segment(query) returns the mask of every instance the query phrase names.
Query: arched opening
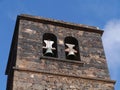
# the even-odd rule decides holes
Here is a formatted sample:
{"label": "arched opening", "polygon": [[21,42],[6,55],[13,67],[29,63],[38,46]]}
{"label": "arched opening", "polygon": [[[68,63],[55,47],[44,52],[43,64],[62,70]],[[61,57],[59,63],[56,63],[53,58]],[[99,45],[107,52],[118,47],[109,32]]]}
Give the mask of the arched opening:
{"label": "arched opening", "polygon": [[43,54],[44,56],[57,57],[58,56],[57,53],[57,39],[55,35],[50,33],[45,33],[43,36]]}
{"label": "arched opening", "polygon": [[71,37],[66,37],[64,41],[65,47],[65,51],[66,59],[75,60],[80,60],[79,47],[78,42],[76,38],[69,36]]}

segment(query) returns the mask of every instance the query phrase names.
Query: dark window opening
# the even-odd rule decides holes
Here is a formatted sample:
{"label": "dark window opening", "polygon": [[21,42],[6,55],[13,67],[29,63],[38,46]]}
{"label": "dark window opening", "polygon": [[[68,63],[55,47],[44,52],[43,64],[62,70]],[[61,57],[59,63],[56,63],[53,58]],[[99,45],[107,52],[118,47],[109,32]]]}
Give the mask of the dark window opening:
{"label": "dark window opening", "polygon": [[57,53],[57,39],[55,35],[50,33],[45,33],[43,36],[43,54],[44,56],[57,57],[58,56]]}
{"label": "dark window opening", "polygon": [[80,60],[79,47],[77,39],[76,39],[73,37],[66,37],[64,42],[65,46],[65,51],[66,59],[75,60]]}

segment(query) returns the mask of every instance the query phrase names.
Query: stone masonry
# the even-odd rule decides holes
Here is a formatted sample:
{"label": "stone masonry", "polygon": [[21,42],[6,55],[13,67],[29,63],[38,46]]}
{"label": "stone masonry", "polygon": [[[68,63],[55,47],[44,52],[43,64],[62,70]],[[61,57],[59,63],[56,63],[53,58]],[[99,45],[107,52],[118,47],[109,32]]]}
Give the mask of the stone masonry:
{"label": "stone masonry", "polygon": [[[50,19],[46,19],[38,17],[27,15],[19,15],[17,19],[16,24],[15,32],[13,37],[12,46],[10,53],[8,64],[6,71],[7,76],[8,74],[8,79],[7,90],[114,90],[114,87],[115,81],[110,79],[109,73],[102,43],[101,36],[103,32],[95,27],[87,26],[79,24],[74,24]],[[78,40],[80,56],[80,60],[76,61],[77,60],[67,60],[65,57],[65,49],[64,40],[66,36],[71,36],[77,39]],[[48,57],[43,55],[42,46],[43,48],[43,35],[46,33],[50,33],[54,34],[57,38],[57,47],[58,57]]]}

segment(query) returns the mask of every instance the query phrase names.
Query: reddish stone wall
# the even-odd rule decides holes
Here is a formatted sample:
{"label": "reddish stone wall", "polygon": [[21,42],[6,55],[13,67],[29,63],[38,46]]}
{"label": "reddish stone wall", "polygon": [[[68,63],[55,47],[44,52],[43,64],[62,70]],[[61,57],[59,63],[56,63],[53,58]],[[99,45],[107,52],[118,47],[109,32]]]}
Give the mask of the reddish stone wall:
{"label": "reddish stone wall", "polygon": [[114,85],[111,83],[104,82],[100,81],[85,79],[77,78],[73,77],[59,76],[47,74],[39,73],[35,73],[20,71],[15,71],[14,83],[14,87],[13,90],[114,90]]}
{"label": "reddish stone wall", "polygon": [[[75,26],[75,24],[70,24],[69,26],[69,23],[59,22],[55,20],[51,21],[46,19],[40,19],[36,17],[31,17],[22,16],[18,18],[15,30],[16,29],[19,28],[19,33],[14,34],[13,41],[13,45],[11,45],[15,48],[11,48],[11,52],[10,57],[7,68],[7,75],[9,76],[8,80],[11,79],[7,86],[7,90],[114,90],[114,85],[115,81],[110,80],[110,78],[105,57],[104,51],[103,49],[101,37],[102,31],[97,30],[96,28],[84,26],[83,28],[81,24],[79,29],[79,25]],[[54,34],[57,38],[57,48],[58,56],[57,58],[53,57],[48,57],[43,55],[43,48],[42,50],[43,44],[43,35],[46,33],[50,33]],[[65,50],[64,39],[69,36],[76,38],[78,42],[80,55],[80,60],[70,60],[66,59],[65,52]],[[13,85],[9,83],[13,81]],[[9,74],[13,71],[15,73]],[[18,34],[18,38],[17,39],[17,34]],[[17,55],[16,53],[17,50]],[[10,87],[8,86],[11,85]]]}
{"label": "reddish stone wall", "polygon": [[[101,35],[97,33],[91,32],[87,32],[80,30],[75,30],[58,26],[54,26],[49,24],[44,24],[36,22],[22,20],[20,21],[19,34],[18,44],[17,61],[16,66],[19,67],[26,68],[30,68],[36,70],[37,68],[37,70],[41,69],[47,71],[59,73],[63,73],[72,75],[83,76],[88,76],[92,77],[105,79],[109,79],[109,73],[108,71],[106,62],[103,48],[101,39]],[[64,60],[57,62],[59,61],[44,59],[39,59],[43,56],[42,49],[42,37],[44,33],[52,33],[57,36],[58,44],[58,58],[55,59],[63,59]],[[64,62],[65,60],[66,62],[64,48],[65,48],[64,43],[64,38],[68,36],[72,36],[74,37],[78,40],[80,53],[80,58],[81,60],[77,62],[83,62],[84,64],[82,67],[81,64],[78,63]],[[52,58],[54,59],[56,58]]]}

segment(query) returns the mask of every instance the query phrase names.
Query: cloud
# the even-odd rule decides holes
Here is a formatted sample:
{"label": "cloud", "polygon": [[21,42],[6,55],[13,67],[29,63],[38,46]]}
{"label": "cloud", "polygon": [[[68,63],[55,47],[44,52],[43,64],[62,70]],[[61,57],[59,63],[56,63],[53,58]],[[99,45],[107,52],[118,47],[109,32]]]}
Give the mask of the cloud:
{"label": "cloud", "polygon": [[112,20],[108,22],[107,22],[105,26],[104,25],[104,30],[105,30],[102,38],[104,47],[107,60],[108,66],[109,66],[110,74],[112,79],[117,81],[116,86],[118,86],[118,82],[120,81],[119,75],[120,73],[119,69],[120,71],[120,20]]}
{"label": "cloud", "polygon": [[120,65],[120,60],[117,59],[120,58],[119,51],[120,53],[120,20],[112,20],[108,22],[107,23],[104,28],[104,30],[105,30],[102,38],[103,40],[103,42],[107,56],[114,57],[114,63],[119,62]]}

